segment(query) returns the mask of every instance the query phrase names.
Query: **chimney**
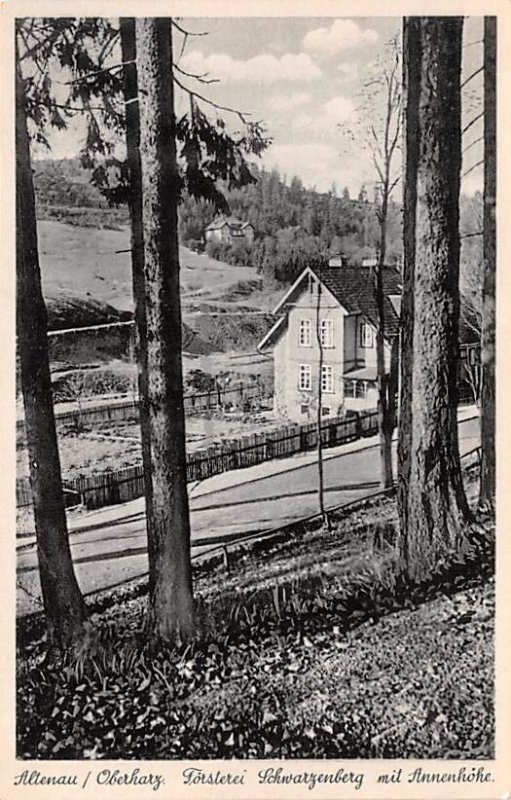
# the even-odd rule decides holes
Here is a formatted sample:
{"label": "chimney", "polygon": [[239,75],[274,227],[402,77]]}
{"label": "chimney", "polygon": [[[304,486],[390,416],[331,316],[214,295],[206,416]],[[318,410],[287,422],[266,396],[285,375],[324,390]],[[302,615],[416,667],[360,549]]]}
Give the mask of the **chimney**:
{"label": "chimney", "polygon": [[338,254],[334,255],[329,258],[329,267],[346,267],[348,264],[348,260],[347,256],[343,253]]}

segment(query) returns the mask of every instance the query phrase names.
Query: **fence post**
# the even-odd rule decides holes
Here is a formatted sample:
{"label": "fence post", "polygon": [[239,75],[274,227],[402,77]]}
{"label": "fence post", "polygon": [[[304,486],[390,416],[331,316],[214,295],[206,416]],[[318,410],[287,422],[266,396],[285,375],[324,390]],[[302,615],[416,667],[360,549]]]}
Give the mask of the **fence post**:
{"label": "fence post", "polygon": [[307,433],[305,429],[305,425],[300,425],[299,431],[300,441],[300,451],[305,451],[307,448]]}
{"label": "fence post", "polygon": [[363,434],[362,423],[361,418],[358,412],[354,412],[356,413],[355,424],[355,438],[358,439],[362,438]]}

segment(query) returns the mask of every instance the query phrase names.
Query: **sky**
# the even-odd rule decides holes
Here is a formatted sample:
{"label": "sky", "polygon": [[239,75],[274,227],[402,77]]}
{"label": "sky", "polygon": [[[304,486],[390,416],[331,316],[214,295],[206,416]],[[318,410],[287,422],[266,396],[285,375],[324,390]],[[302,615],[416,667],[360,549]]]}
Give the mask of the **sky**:
{"label": "sky", "polygon": [[[268,169],[276,167],[288,182],[296,174],[305,186],[328,192],[334,184],[339,194],[345,186],[355,198],[364,183],[370,195],[376,178],[370,154],[361,144],[360,111],[364,84],[388,48],[389,40],[400,33],[401,21],[398,17],[331,18],[302,17],[268,18],[231,18],[183,18],[179,23],[189,31],[206,35],[188,36],[184,45],[180,34],[175,35],[174,48],[177,65],[189,73],[206,74],[217,82],[200,86],[192,79],[179,74],[179,79],[212,101],[247,113],[249,119],[263,121],[273,141],[261,162]],[[482,18],[467,18],[464,25],[463,78],[468,77],[482,65]],[[68,132],[52,136],[52,158],[77,155],[81,130],[74,124]],[[464,121],[476,115],[482,97],[482,75],[477,75],[464,90]],[[462,188],[468,194],[482,188],[482,166],[473,169],[463,180]],[[481,159],[481,144],[467,148],[464,158],[464,172]],[[481,122],[472,127],[464,147],[482,135]],[[239,121],[235,116],[221,113],[232,130],[239,129]],[[178,112],[185,110],[186,97],[178,91],[175,104]],[[203,102],[205,112],[217,113]],[[354,138],[349,136],[348,129],[355,132]]]}

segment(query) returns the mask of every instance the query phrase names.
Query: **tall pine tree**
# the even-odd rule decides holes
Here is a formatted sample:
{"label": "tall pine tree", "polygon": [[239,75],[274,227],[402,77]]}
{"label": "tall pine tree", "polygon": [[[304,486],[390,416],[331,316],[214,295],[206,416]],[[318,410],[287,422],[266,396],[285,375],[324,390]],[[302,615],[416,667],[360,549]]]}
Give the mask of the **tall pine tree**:
{"label": "tall pine tree", "polygon": [[405,112],[406,133],[405,242],[404,308],[402,345],[403,359],[400,431],[400,451],[403,462],[398,496],[402,552],[408,574],[416,579],[433,570],[438,560],[458,546],[469,512],[463,487],[459,457],[457,418],[458,392],[457,381],[459,300],[459,197],[461,158],[460,93],[462,18],[452,17],[405,18],[404,26]]}

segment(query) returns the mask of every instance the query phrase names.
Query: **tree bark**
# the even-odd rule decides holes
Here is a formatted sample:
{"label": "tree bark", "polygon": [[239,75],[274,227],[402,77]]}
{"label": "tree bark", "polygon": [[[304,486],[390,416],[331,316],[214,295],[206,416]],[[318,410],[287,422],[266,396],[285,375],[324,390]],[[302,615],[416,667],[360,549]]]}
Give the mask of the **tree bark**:
{"label": "tree bark", "polygon": [[179,181],[176,154],[172,61],[172,24],[170,18],[138,18],[136,22],[136,40],[141,130],[140,138],[144,235],[144,269],[147,327],[148,408],[151,446],[152,504],[147,518],[150,583],[147,623],[149,639],[154,643],[184,640],[192,636],[194,630],[189,512],[186,478],[185,429],[181,354],[181,321],[177,216]]}
{"label": "tree bark", "polygon": [[416,218],[419,129],[420,67],[421,60],[420,43],[420,19],[416,17],[405,17],[403,23],[403,86],[404,128],[403,144],[404,162],[403,212],[404,217],[403,287],[400,320],[400,348],[401,354],[400,371],[398,444],[397,448],[398,472],[397,500],[401,537],[402,558],[407,559],[408,501],[412,446],[412,377],[413,355],[415,250],[415,222]]}
{"label": "tree bark", "polygon": [[34,193],[26,115],[26,103],[24,86],[18,65],[16,71],[16,253],[17,275],[17,336],[25,419],[26,434],[33,499],[40,581],[43,601],[50,641],[66,647],[82,636],[86,609],[73,569],[68,537],[52,396],[47,338],[47,315],[42,293],[38,248]]}
{"label": "tree bark", "polygon": [[123,83],[125,102],[127,159],[130,179],[129,206],[131,233],[131,250],[132,276],[136,334],[136,355],[138,382],[138,400],[144,474],[144,488],[146,508],[146,521],[152,517],[151,445],[150,440],[147,343],[147,326],[145,302],[144,259],[144,246],[142,204],[142,182],[140,152],[140,116],[138,98],[136,55],[136,34],[134,18],[120,18],[120,32],[123,68]]}
{"label": "tree bark", "polygon": [[[431,572],[438,560],[457,546],[469,514],[460,469],[457,420],[458,390],[459,254],[459,197],[461,158],[460,91],[462,18],[423,17],[411,25],[418,25],[420,68],[414,78],[420,80],[418,102],[415,106],[416,85],[408,84],[410,107],[407,111],[407,123],[415,126],[411,131],[410,173],[416,158],[416,197],[410,196],[405,203],[405,231],[411,224],[415,229],[415,240],[410,253],[410,233],[405,239],[405,267],[413,270],[413,335],[405,328],[408,360],[411,341],[412,357],[406,377],[411,383],[404,423],[408,426],[409,464],[405,465],[407,482],[403,489],[400,502],[406,504],[402,534],[405,540],[406,570],[414,579]],[[411,79],[413,59],[418,55],[408,52],[414,33],[406,37],[407,78]],[[410,325],[409,308],[403,325]],[[414,204],[416,209],[411,220],[410,213]]]}
{"label": "tree bark", "polygon": [[386,234],[388,203],[388,173],[389,165],[387,161],[386,168],[386,180],[383,190],[382,206],[380,210],[380,249],[377,263],[374,270],[373,289],[377,312],[376,341],[376,358],[378,399],[377,404],[380,459],[380,485],[382,489],[390,488],[393,484],[392,453],[392,435],[394,420],[389,418],[393,410],[389,393],[391,389],[389,377],[386,373],[385,364],[385,329],[383,272],[386,256]]}
{"label": "tree bark", "polygon": [[316,421],[317,441],[318,482],[318,502],[320,514],[326,527],[330,530],[329,523],[329,518],[325,510],[324,497],[324,475],[323,452],[322,429],[322,410],[323,406],[322,399],[322,371],[324,359],[323,346],[321,339],[321,325],[320,314],[322,287],[321,281],[317,280],[316,318],[315,320],[316,338],[319,353],[318,370],[318,392]]}
{"label": "tree bark", "polygon": [[496,282],[496,46],[496,17],[486,17],[484,24],[484,198],[483,225],[483,253],[484,263],[482,304],[483,308],[482,338],[481,345],[482,380],[481,389],[481,444],[482,448],[480,498],[480,503],[493,506],[496,486],[495,411],[495,360],[496,298],[495,294]]}
{"label": "tree bark", "polygon": [[389,372],[386,371],[385,358],[385,313],[384,272],[386,259],[388,214],[390,198],[396,182],[391,178],[392,166],[397,144],[400,127],[400,105],[397,73],[397,51],[394,63],[383,67],[383,71],[380,79],[386,91],[385,101],[386,107],[382,133],[380,138],[371,122],[371,132],[370,147],[379,182],[375,202],[381,194],[381,201],[377,213],[379,228],[379,251],[376,265],[372,271],[373,295],[377,311],[376,332],[376,356],[378,401],[377,402],[380,460],[380,484],[382,489],[393,487],[392,438],[395,422],[395,395],[397,379],[395,359],[391,359]]}

